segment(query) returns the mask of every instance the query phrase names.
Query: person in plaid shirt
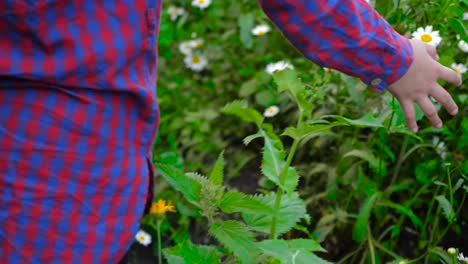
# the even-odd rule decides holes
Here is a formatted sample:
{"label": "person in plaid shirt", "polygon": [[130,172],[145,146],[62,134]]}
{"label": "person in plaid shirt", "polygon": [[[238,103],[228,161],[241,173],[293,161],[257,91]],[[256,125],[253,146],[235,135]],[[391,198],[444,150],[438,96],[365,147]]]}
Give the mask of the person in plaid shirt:
{"label": "person in plaid shirt", "polygon": [[[155,90],[158,28],[160,22],[161,0],[45,0],[41,1],[11,0],[0,0],[0,206],[0,263],[114,263],[121,259],[132,242],[147,203],[152,200],[151,181],[152,177],[151,148],[159,122],[159,114]],[[433,97],[443,105],[450,114],[456,114],[458,108],[450,95],[437,83],[438,78],[460,86],[462,80],[455,72],[438,63],[435,49],[415,40],[410,40],[400,35],[364,0],[347,1],[259,0],[264,11],[296,48],[309,59],[322,66],[336,69],[359,78],[377,91],[388,90],[401,102],[409,129],[416,131],[413,102],[420,105],[433,126],[440,127],[442,122],[428,96]]]}

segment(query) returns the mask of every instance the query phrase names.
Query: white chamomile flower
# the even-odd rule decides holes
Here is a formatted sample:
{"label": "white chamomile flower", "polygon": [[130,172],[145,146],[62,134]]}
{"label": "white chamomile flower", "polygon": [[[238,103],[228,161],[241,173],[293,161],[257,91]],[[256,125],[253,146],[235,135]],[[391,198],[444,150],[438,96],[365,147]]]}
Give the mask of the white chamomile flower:
{"label": "white chamomile flower", "polygon": [[180,16],[184,14],[185,13],[184,9],[173,6],[171,6],[168,8],[168,12],[172,21],[176,20],[178,16]]}
{"label": "white chamomile flower", "polygon": [[468,53],[468,43],[463,40],[460,40],[458,43],[458,48],[463,51],[463,52]]}
{"label": "white chamomile flower", "polygon": [[204,43],[203,39],[194,39],[196,40],[191,40],[190,43],[191,48],[194,49],[200,48],[203,44]]}
{"label": "white chamomile flower", "polygon": [[251,31],[253,35],[260,36],[265,34],[269,32],[270,31],[270,27],[268,25],[264,24],[260,25],[258,25],[251,30],[253,31]]}
{"label": "white chamomile flower", "polygon": [[466,20],[464,21],[468,20],[468,12],[464,12],[463,15],[463,20]]}
{"label": "white chamomile flower", "polygon": [[152,240],[151,235],[146,232],[142,230],[139,230],[135,236],[135,239],[141,244],[145,246],[146,246],[150,244]]}
{"label": "white chamomile flower", "polygon": [[192,45],[191,41],[184,41],[179,44],[179,50],[182,54],[186,55],[190,55],[192,52]]}
{"label": "white chamomile flower", "polygon": [[468,256],[466,257],[462,254],[464,253],[460,253],[457,257],[458,260],[466,264],[468,264]]}
{"label": "white chamomile flower", "polygon": [[189,55],[185,57],[184,62],[186,66],[186,67],[194,71],[199,72],[206,68],[206,67],[208,63],[207,59],[203,56],[199,55]]}
{"label": "white chamomile flower", "polygon": [[455,248],[451,247],[452,248],[448,248],[447,251],[448,253],[452,255],[456,254],[457,250]]}
{"label": "white chamomile flower", "polygon": [[270,74],[272,74],[276,71],[281,71],[287,69],[285,68],[293,69],[294,67],[289,63],[285,61],[278,61],[280,62],[272,63],[271,63],[267,65],[265,70]]}
{"label": "white chamomile flower", "polygon": [[211,0],[192,0],[192,6],[197,7],[201,9],[205,9],[206,8],[211,4]]}
{"label": "white chamomile flower", "polygon": [[462,64],[454,63],[453,62],[450,66],[457,74],[462,75],[468,70],[466,66]]}
{"label": "white chamomile flower", "polygon": [[279,107],[274,105],[272,106],[271,106],[266,109],[265,110],[263,115],[266,117],[272,117],[278,114],[279,112]]}
{"label": "white chamomile flower", "polygon": [[436,47],[439,45],[442,40],[442,39],[439,34],[439,31],[433,31],[433,27],[431,26],[427,26],[424,28],[420,27],[414,32],[412,34],[413,39],[417,39],[420,40],[425,43],[433,46]]}

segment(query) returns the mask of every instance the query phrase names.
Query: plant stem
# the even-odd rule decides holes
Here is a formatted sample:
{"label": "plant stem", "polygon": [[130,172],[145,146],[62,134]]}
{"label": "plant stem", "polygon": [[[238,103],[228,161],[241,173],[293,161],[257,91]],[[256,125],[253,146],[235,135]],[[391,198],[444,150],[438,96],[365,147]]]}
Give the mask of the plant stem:
{"label": "plant stem", "polygon": [[160,224],[162,224],[159,222],[163,220],[157,219],[157,234],[158,250],[158,264],[162,264],[162,260],[161,239]]}
{"label": "plant stem", "polygon": [[[292,145],[291,149],[289,152],[286,163],[281,173],[280,178],[280,185],[278,188],[275,204],[275,215],[273,215],[271,224],[270,233],[270,239],[276,239],[277,213],[279,211],[282,197],[283,193],[283,191],[280,187],[284,185],[287,175],[287,173],[289,169],[292,162],[294,156],[297,150],[300,140],[300,138],[295,138]],[[303,113],[301,109],[299,116],[298,122],[297,123],[297,127],[300,127],[302,123],[303,115]]]}
{"label": "plant stem", "polygon": [[369,228],[369,224],[367,227],[368,231],[368,239],[367,239],[368,241],[370,252],[372,264],[376,264],[375,259],[375,250],[373,244],[373,240],[370,227]]}
{"label": "plant stem", "polygon": [[404,154],[405,154],[408,143],[409,136],[407,135],[405,135],[403,143],[401,147],[400,151],[396,165],[396,167],[392,176],[392,179],[390,185],[392,187],[395,182],[400,170],[404,160]]}

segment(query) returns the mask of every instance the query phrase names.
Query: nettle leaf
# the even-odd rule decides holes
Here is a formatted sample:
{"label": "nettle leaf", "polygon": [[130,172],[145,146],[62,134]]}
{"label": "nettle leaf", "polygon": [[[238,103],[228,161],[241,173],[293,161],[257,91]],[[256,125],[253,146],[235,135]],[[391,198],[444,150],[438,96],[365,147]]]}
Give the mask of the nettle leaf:
{"label": "nettle leaf", "polygon": [[455,214],[450,204],[450,203],[445,196],[441,195],[437,196],[434,198],[438,201],[439,205],[442,209],[445,216],[449,222],[452,222],[455,218]]}
{"label": "nettle leaf", "polygon": [[265,240],[257,243],[258,247],[262,250],[264,254],[271,256],[278,260],[283,264],[308,264],[313,263],[315,264],[330,263],[318,257],[314,254],[310,252],[305,248],[299,248],[291,247],[290,241],[280,240]]}
{"label": "nettle leaf", "polygon": [[185,241],[182,243],[180,243],[176,246],[169,248],[163,249],[163,254],[169,264],[174,264],[197,263],[209,263],[216,264],[221,263],[217,250],[214,246],[194,245],[189,241]]}
{"label": "nettle leaf", "polygon": [[325,117],[331,117],[336,119],[337,121],[332,124],[339,125],[347,125],[359,127],[375,127],[379,128],[380,127],[384,127],[382,123],[371,114],[369,112],[368,114],[358,119],[351,119],[347,118],[337,115],[328,115]]}
{"label": "nettle leaf", "polygon": [[298,105],[301,110],[309,114],[312,110],[312,106],[306,99],[306,91],[305,86],[302,82],[298,77],[296,71],[292,69],[285,69],[285,70],[273,72],[273,76],[274,80],[277,85],[279,92],[285,91],[289,92]]}
{"label": "nettle leaf", "polygon": [[366,237],[368,232],[367,227],[369,223],[369,219],[371,214],[371,211],[373,207],[375,202],[381,194],[378,191],[371,196],[366,199],[361,208],[356,221],[354,225],[353,232],[353,238],[355,241],[362,242]]}
{"label": "nettle leaf", "polygon": [[331,128],[337,126],[334,124],[314,124],[312,125],[305,125],[299,128],[293,127],[289,127],[284,131],[282,135],[288,136],[294,139],[302,139],[302,138],[314,135],[320,135],[321,133],[325,133],[330,132]]}
{"label": "nettle leaf", "polygon": [[257,138],[262,137],[262,134],[259,132],[248,136],[243,139],[244,146],[245,145],[249,145],[251,141]]}
{"label": "nettle leaf", "polygon": [[275,183],[287,192],[293,192],[296,188],[298,183],[299,177],[294,167],[289,167],[285,176],[284,186],[280,182],[280,178],[284,168],[286,166],[285,157],[286,156],[284,151],[280,140],[274,134],[261,130],[260,132],[264,138],[265,143],[263,149],[262,167],[261,169],[264,176]]}
{"label": "nettle leaf", "polygon": [[274,213],[274,208],[266,204],[265,204],[251,196],[246,195],[242,193],[236,192],[228,192],[223,195],[219,206],[222,211],[226,213],[232,213],[237,212],[253,214],[266,214],[270,215]]}
{"label": "nettle leaf", "polygon": [[186,176],[184,173],[167,165],[158,163],[154,165],[157,169],[157,170],[170,185],[176,190],[180,192],[184,195],[187,200],[197,205],[200,200],[200,196],[201,184],[195,180]]}
{"label": "nettle leaf", "polygon": [[242,120],[246,122],[252,122],[258,124],[256,125],[260,125],[263,123],[264,117],[256,110],[248,107],[248,105],[246,101],[241,100],[237,100],[232,102],[225,105],[221,110],[224,113],[234,115],[238,117]]}
{"label": "nettle leaf", "polygon": [[222,245],[228,249],[244,263],[254,263],[255,258],[259,254],[259,250],[254,241],[253,234],[245,225],[237,221],[230,220],[220,223],[213,223],[209,231]]}
{"label": "nettle leaf", "polygon": [[310,239],[304,239],[298,238],[300,239],[296,239],[288,240],[289,247],[293,249],[302,249],[315,252],[316,251],[322,252],[326,252],[326,250],[320,246],[320,245],[317,241]]}
{"label": "nettle leaf", "polygon": [[213,168],[209,177],[210,181],[214,184],[217,185],[221,185],[223,181],[224,169],[224,155],[223,157],[224,152],[222,152],[219,156]]}
{"label": "nettle leaf", "polygon": [[[307,216],[305,204],[302,199],[300,199],[297,193],[292,193],[283,195],[280,204],[280,208],[278,212],[276,212],[277,220],[277,234],[280,235],[287,232],[293,228],[299,221]],[[245,222],[253,229],[257,231],[269,234],[272,220],[274,214],[252,214],[244,213],[242,215]],[[253,197],[262,203],[274,208],[276,200],[276,193],[271,193],[267,195],[257,196]]]}

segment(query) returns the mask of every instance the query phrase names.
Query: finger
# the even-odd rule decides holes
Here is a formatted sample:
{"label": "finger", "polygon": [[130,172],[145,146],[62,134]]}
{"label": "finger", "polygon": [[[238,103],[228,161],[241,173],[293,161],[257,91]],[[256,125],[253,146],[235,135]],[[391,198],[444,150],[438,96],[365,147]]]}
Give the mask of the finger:
{"label": "finger", "polygon": [[440,64],[439,65],[439,78],[455,85],[459,86],[462,84],[462,80],[460,75],[458,74],[453,70]]}
{"label": "finger", "polygon": [[437,51],[435,47],[431,45],[425,44],[426,51],[428,52],[428,53],[434,60],[439,61],[439,57],[437,53]]}
{"label": "finger", "polygon": [[436,85],[432,90],[430,94],[433,98],[437,100],[447,111],[449,114],[454,115],[458,113],[458,107],[452,97],[444,88],[437,84]]}
{"label": "finger", "polygon": [[442,122],[438,115],[435,107],[428,97],[425,96],[417,100],[417,102],[428,119],[434,128],[441,128],[442,126]]}
{"label": "finger", "polygon": [[403,111],[406,123],[409,130],[415,133],[418,131],[418,128],[415,117],[415,112],[413,102],[410,100],[403,100],[405,101],[400,101],[401,106]]}

